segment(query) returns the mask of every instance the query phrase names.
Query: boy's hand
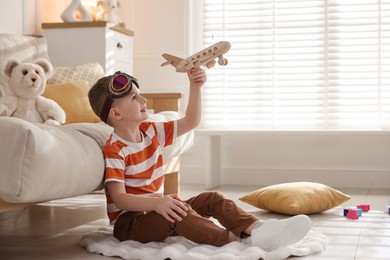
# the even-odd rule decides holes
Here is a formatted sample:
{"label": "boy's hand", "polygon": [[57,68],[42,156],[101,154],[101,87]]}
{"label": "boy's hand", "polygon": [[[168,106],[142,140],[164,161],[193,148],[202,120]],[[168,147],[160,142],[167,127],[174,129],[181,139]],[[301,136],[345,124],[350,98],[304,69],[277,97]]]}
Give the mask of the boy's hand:
{"label": "boy's hand", "polygon": [[204,70],[198,67],[190,70],[187,72],[190,83],[190,86],[201,88],[207,80],[207,76]]}
{"label": "boy's hand", "polygon": [[178,196],[177,194],[172,194],[174,195],[169,195],[162,197],[161,198],[158,202],[155,211],[163,216],[170,222],[173,223],[176,221],[180,221],[183,219],[179,216],[186,216],[187,214],[186,212],[188,209]]}

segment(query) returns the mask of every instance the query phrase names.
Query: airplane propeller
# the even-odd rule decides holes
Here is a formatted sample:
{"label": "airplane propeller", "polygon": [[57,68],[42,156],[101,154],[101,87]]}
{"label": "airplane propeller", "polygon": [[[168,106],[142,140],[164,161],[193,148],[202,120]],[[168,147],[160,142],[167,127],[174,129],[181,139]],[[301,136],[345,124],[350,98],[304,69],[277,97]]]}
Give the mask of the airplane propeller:
{"label": "airplane propeller", "polygon": [[228,60],[224,58],[221,56],[219,56],[218,59],[218,64],[221,66],[226,66],[228,64]]}

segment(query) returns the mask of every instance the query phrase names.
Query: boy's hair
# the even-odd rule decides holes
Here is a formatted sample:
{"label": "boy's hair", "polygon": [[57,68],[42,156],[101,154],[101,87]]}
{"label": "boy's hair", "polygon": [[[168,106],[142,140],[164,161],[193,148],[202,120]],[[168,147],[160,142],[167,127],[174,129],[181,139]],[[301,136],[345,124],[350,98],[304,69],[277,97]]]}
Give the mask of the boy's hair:
{"label": "boy's hair", "polygon": [[108,87],[112,76],[105,76],[107,77],[100,78],[92,87],[89,91],[88,94],[89,101],[92,108],[92,109],[97,116],[104,122],[104,119],[101,118],[101,113],[106,99],[109,95],[109,92]]}

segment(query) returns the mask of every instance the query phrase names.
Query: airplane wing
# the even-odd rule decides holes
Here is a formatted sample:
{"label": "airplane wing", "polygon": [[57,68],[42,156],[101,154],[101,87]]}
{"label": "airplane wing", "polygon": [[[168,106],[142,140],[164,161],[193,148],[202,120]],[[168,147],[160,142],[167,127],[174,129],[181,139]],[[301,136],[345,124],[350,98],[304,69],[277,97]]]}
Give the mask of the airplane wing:
{"label": "airplane wing", "polygon": [[171,65],[175,67],[183,60],[182,58],[178,57],[168,54],[164,53],[166,54],[162,54],[162,56],[168,61],[161,64],[161,66],[165,66],[170,64]]}

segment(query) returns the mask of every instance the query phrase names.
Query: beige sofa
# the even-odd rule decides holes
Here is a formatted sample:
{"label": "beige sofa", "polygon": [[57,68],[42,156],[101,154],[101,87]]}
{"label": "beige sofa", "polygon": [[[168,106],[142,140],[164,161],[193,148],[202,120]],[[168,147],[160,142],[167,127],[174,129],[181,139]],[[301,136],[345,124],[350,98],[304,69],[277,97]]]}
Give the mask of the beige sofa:
{"label": "beige sofa", "polygon": [[[104,162],[102,156],[101,149],[112,130],[109,126],[98,121],[88,104],[87,91],[91,84],[87,81],[97,77],[90,77],[90,73],[79,73],[86,66],[75,68],[55,68],[55,73],[59,73],[73,71],[73,76],[78,73],[80,77],[87,74],[89,78],[72,78],[72,82],[58,81],[61,77],[54,75],[55,82],[47,86],[51,91],[50,97],[59,102],[72,102],[70,108],[64,109],[68,117],[67,124],[62,126],[55,126],[32,123],[14,117],[0,117],[0,202],[0,209],[14,203],[20,204],[33,203],[82,195],[102,188],[102,181],[104,173]],[[48,58],[46,42],[44,38],[0,34],[0,62],[11,56],[27,61],[40,57]],[[191,147],[193,143],[193,132],[178,138],[176,144],[163,150],[166,178],[166,192],[171,194],[179,191],[179,155]],[[148,93],[144,94],[148,99],[148,108],[153,109],[157,114],[151,114],[151,120],[158,121],[173,120],[182,117],[177,111],[181,93]],[[8,92],[3,81],[2,91],[5,96]],[[6,49],[4,42],[12,43]],[[68,98],[74,90],[77,95]],[[92,64],[93,69],[96,73],[96,64]],[[24,59],[25,55],[29,57]],[[78,100],[74,100],[76,96]]]}

